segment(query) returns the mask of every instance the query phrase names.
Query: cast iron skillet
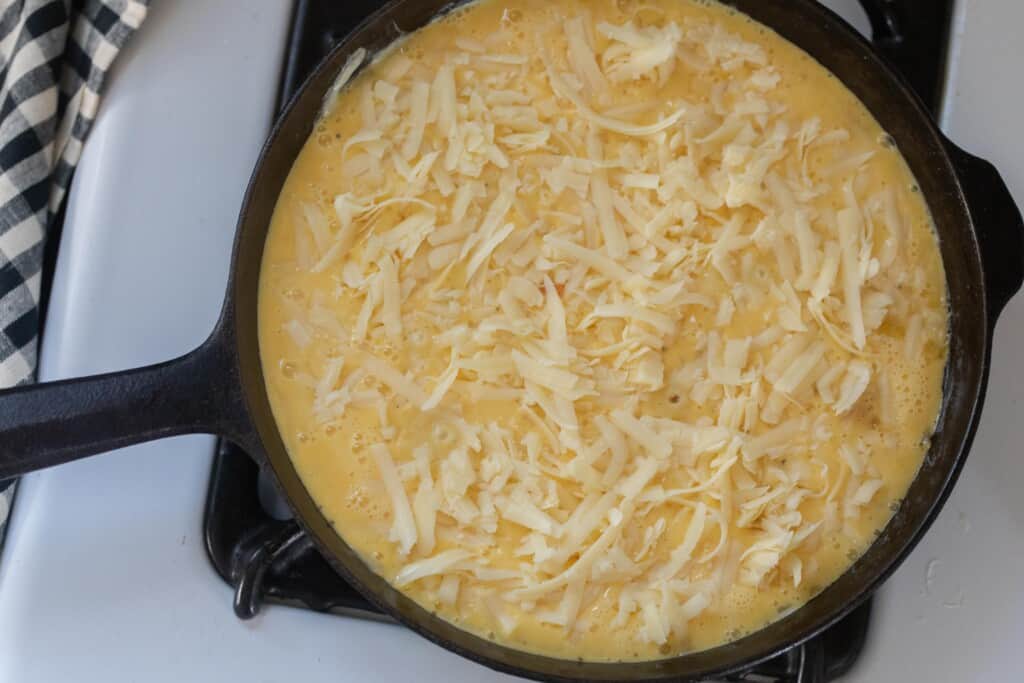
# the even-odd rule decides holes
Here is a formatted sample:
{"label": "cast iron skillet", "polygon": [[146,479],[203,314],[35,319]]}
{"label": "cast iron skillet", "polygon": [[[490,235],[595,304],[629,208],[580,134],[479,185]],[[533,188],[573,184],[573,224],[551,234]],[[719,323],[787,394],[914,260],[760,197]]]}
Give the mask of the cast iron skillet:
{"label": "cast iron skillet", "polygon": [[828,627],[867,597],[904,559],[934,519],[960,471],[977,426],[990,363],[991,335],[999,312],[1024,279],[1024,223],[1004,183],[991,165],[958,149],[940,133],[914,94],[842,20],[810,0],[727,0],[804,49],[832,71],[867,105],[907,158],[935,218],[948,282],[950,309],[950,357],[944,380],[944,398],[938,426],[924,464],[895,516],[869,550],[845,574],[802,608],[757,632],[715,649],[657,661],[634,663],[586,663],[558,660],[513,650],[464,632],[426,611],[372,572],[333,530],[298,477],[277,431],[266,395],[257,339],[257,285],[266,232],[278,194],[293,162],[310,133],[322,99],[347,56],[358,46],[378,51],[399,35],[424,25],[446,6],[447,0],[395,0],[374,14],[337,46],[298,93],[269,137],[254,172],[241,209],[226,300],[216,329],[202,346],[177,360],[118,373],[23,387],[0,393],[0,479],[148,440],[186,433],[216,433],[235,441],[271,470],[297,518],[333,566],[372,601],[417,632],[451,650],[496,669],[537,679],[579,681],[692,679],[732,673],[793,647]]}

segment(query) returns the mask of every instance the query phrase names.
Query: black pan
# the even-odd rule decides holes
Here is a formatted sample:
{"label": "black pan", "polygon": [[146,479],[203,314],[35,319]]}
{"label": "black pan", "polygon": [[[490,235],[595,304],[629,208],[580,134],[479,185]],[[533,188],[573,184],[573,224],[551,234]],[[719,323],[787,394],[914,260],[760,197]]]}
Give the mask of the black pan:
{"label": "black pan", "polygon": [[894,139],[913,171],[935,219],[948,282],[950,309],[950,357],[944,380],[944,399],[937,429],[923,467],[891,522],[869,550],[840,578],[802,608],[759,631],[734,642],[702,652],[642,663],[584,663],[547,658],[507,648],[463,631],[431,614],[374,574],[330,526],[297,476],[272,417],[259,358],[257,331],[257,285],[266,232],[278,194],[296,156],[309,135],[324,95],[348,55],[358,47],[379,51],[400,34],[421,27],[445,7],[449,0],[395,0],[373,15],[337,46],[300,90],[272,132],[259,158],[241,209],[226,300],[217,326],[203,346],[179,359],[136,370],[0,391],[0,479],[149,440],[185,433],[214,433],[234,440],[270,470],[296,517],[337,571],[376,604],[415,631],[453,651],[494,668],[535,679],[577,681],[693,679],[729,674],[796,646],[836,622],[867,597],[900,564],[932,522],[949,493],[964,462],[979,419],[990,364],[992,332],[999,312],[1020,286],[1024,272],[1024,223],[1005,185],[991,165],[958,149],[939,132],[920,101],[849,26],[812,0],[733,0],[729,2],[812,54],[862,100]]}

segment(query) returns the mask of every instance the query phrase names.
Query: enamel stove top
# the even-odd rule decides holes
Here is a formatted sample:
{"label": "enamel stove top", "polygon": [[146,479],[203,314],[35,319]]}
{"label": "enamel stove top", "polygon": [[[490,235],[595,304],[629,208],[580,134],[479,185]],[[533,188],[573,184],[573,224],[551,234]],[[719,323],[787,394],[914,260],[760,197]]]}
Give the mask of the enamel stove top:
{"label": "enamel stove top", "polygon": [[[28,477],[21,486],[0,568],[0,681],[41,681],[390,680],[459,681],[512,680],[447,653],[395,625],[364,619],[366,604],[333,575],[291,528],[242,453],[225,453],[208,437],[185,437],[142,446]],[[120,60],[72,190],[43,343],[41,375],[53,379],[135,366],[176,356],[203,341],[219,310],[236,213],[248,175],[282,93],[291,89],[341,29],[369,3],[297,2],[313,11],[308,22],[291,22],[292,7],[279,0],[181,0],[155,5],[142,31]],[[1024,637],[1024,598],[1016,583],[1024,571],[1024,500],[1016,494],[1024,479],[1024,463],[1013,448],[1020,393],[1013,380],[1024,368],[1011,352],[1024,341],[1024,308],[1017,299],[1007,307],[996,334],[993,372],[984,418],[964,474],[942,515],[923,542],[875,599],[866,648],[844,681],[1015,681],[1016,644]],[[1004,2],[981,10],[963,0],[956,6],[942,121],[955,142],[995,162],[1020,201],[1024,196],[1024,135],[1016,127],[1024,96],[1005,87],[1016,68],[1013,26],[1024,18],[1024,6]],[[888,40],[889,54],[917,75],[913,81],[933,99],[942,91],[941,73],[905,48],[928,41],[945,3],[927,3],[928,20],[900,9],[918,3],[872,0],[871,4],[894,6],[906,41]],[[269,605],[250,621],[237,620],[232,610],[233,590],[243,576],[234,611],[250,617],[265,600],[336,611],[344,616]],[[867,33],[870,24],[855,0],[825,2]],[[832,650],[856,653],[855,630],[833,636]],[[333,5],[335,17],[316,16],[319,5]]]}

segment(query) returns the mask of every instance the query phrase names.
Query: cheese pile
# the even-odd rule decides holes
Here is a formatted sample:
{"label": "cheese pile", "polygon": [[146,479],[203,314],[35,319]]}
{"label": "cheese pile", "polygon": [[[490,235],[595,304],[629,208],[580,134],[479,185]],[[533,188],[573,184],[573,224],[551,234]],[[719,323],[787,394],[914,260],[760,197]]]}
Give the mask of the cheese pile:
{"label": "cheese pile", "polygon": [[[858,148],[844,129],[792,116],[785,102],[785,80],[764,49],[708,21],[603,23],[582,14],[554,24],[535,40],[509,41],[515,17],[489,38],[458,37],[447,54],[424,60],[395,47],[356,78],[331,111],[356,112],[362,129],[337,144],[336,170],[346,190],[303,208],[295,235],[295,267],[334,278],[334,291],[287,302],[294,314],[285,328],[298,350],[328,338],[335,349],[322,364],[289,372],[308,385],[318,427],[342,424],[353,406],[376,406],[378,436],[366,445],[390,503],[389,540],[403,560],[396,586],[429,585],[437,605],[454,610],[469,593],[486,605],[505,634],[525,618],[577,630],[590,607],[610,602],[616,626],[653,645],[684,637],[689,622],[717,606],[733,587],[783,582],[796,586],[816,567],[812,551],[862,512],[884,486],[868,440],[842,438],[851,419],[884,425],[893,415],[896,390],[876,365],[880,350],[901,343],[908,359],[944,342],[945,312],[924,307],[926,282],[913,268],[890,268],[911,249],[896,187],[872,189],[863,181],[878,149]],[[408,414],[429,427],[414,449],[398,446]],[[713,83],[701,101],[685,101],[678,86],[694,78]],[[839,449],[839,464],[815,456],[821,449]],[[348,79],[366,56],[357,52],[342,77]]]}

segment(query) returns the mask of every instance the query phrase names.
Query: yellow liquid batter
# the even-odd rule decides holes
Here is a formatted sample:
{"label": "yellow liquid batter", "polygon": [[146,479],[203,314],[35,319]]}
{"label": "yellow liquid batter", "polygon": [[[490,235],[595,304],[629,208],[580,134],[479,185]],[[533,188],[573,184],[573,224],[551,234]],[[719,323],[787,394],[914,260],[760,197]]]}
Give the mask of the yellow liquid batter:
{"label": "yellow liquid batter", "polygon": [[[864,106],[816,61],[772,31],[713,2],[482,0],[411,34],[363,70],[339,95],[296,160],[276,207],[264,254],[259,296],[259,343],[271,403],[286,446],[306,486],[343,538],[391,582],[409,564],[446,551],[467,550],[475,559],[401,586],[416,601],[462,627],[515,648],[566,658],[605,661],[652,659],[708,648],[758,629],[807,601],[841,574],[883,528],[918,470],[938,413],[947,348],[944,274],[930,215],[905,162]],[[663,318],[611,313],[589,321],[606,286],[625,296],[652,296],[585,267],[544,241],[556,232],[662,285],[686,274],[687,303],[660,308]],[[576,427],[552,419],[558,392],[540,389],[550,404],[522,403],[527,371],[511,360],[567,335],[574,372],[594,372],[570,411]],[[435,541],[426,553],[423,528],[406,556],[377,454],[383,443],[412,508],[425,475],[449,498],[434,520]],[[542,562],[570,533],[537,528],[571,526],[570,511],[599,499],[658,456],[662,458],[640,501],[617,501],[568,557]],[[542,478],[532,480],[531,523],[495,504],[508,491],[493,483],[492,434],[501,434],[511,458]],[[452,364],[452,349],[490,324],[487,362],[464,357],[437,408],[422,410],[387,378],[384,364],[429,397]],[[596,422],[618,410],[631,414],[672,444],[670,456],[641,445],[617,419],[628,459],[617,463]],[[451,67],[460,118],[492,122],[460,140],[462,158],[446,158],[453,139],[439,133],[446,107],[434,97],[445,64]],[[553,590],[515,591],[557,577],[610,537],[582,578]],[[388,242],[386,235],[430,206],[428,236]],[[496,248],[473,265],[479,243],[460,248],[471,233],[507,226]],[[512,203],[492,226],[487,218],[512,168],[520,175]],[[847,276],[855,274],[865,330],[862,344],[848,312]],[[524,331],[501,330],[494,312],[513,310],[542,323]],[[525,276],[535,287],[504,309],[496,304],[514,276]],[[699,447],[654,418],[667,418],[721,442]],[[594,198],[602,181],[619,194],[611,225]],[[784,362],[786,341],[811,355],[803,373]],[[744,346],[738,377],[722,380],[726,352]],[[856,215],[856,236],[847,261],[841,224]],[[657,209],[677,200],[684,208],[657,227]],[[690,175],[647,172],[691,159]],[[420,141],[407,138],[417,116],[430,121]],[[687,110],[662,131],[635,130]],[[382,270],[398,289],[397,307],[390,307]],[[567,332],[548,322],[561,301]],[[781,140],[774,157],[761,148],[775,131]],[[697,516],[708,522],[683,554]],[[814,236],[791,230],[799,211]],[[776,192],[779,177],[790,179],[793,197]],[[754,187],[726,183],[726,178],[757,177]],[[438,153],[419,177],[416,166],[432,150]],[[469,500],[471,510],[452,511],[452,502]],[[471,482],[451,483],[468,465]],[[768,153],[768,173],[751,170]],[[580,28],[585,52],[568,37]],[[631,228],[630,205],[644,225]],[[631,392],[615,394],[609,376]],[[625,234],[626,255],[612,244]],[[484,443],[467,444],[467,428]],[[535,119],[550,127],[537,135]]]}

